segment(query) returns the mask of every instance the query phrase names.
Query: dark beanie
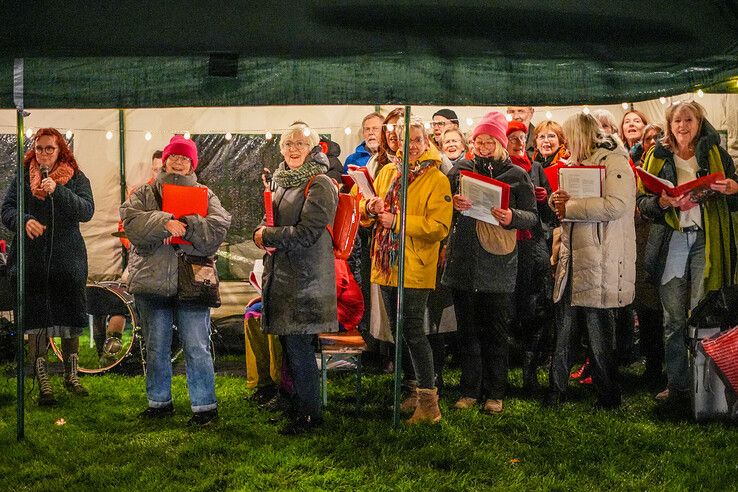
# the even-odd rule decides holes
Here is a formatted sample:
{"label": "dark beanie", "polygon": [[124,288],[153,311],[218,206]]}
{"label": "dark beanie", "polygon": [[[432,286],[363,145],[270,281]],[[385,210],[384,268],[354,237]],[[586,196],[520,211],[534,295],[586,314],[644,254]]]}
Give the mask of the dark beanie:
{"label": "dark beanie", "polygon": [[453,110],[444,108],[439,110],[433,114],[434,118],[436,116],[440,116],[452,121],[453,122],[457,124],[459,124],[458,116],[457,115]]}

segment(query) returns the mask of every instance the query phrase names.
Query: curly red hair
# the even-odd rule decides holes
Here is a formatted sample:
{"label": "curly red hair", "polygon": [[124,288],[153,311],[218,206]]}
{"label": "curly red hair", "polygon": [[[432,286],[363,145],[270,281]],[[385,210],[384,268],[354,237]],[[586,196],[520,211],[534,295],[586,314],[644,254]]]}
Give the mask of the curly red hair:
{"label": "curly red hair", "polygon": [[27,168],[31,161],[36,159],[35,144],[38,139],[43,136],[48,136],[53,138],[59,149],[59,154],[56,162],[66,162],[76,171],[80,170],[75,158],[65,139],[59,131],[53,128],[41,128],[36,131],[34,136],[33,143],[24,157],[24,164]]}

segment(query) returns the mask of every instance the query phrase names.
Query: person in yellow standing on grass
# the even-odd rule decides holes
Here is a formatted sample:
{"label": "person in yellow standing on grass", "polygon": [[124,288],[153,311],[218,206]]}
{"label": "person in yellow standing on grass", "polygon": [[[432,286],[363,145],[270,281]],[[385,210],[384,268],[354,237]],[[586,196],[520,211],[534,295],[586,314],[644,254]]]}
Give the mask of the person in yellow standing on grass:
{"label": "person in yellow standing on grass", "polygon": [[[449,180],[439,169],[441,162],[441,153],[430,144],[421,120],[412,117],[410,124],[410,138],[408,155],[409,167],[407,197],[404,287],[404,329],[403,338],[409,350],[418,385],[402,403],[401,411],[415,411],[407,423],[436,422],[441,419],[437,390],[435,386],[432,350],[423,328],[424,313],[429,293],[435,288],[438,255],[441,242],[448,234],[452,217],[452,204]],[[395,163],[387,163],[379,173],[374,184],[377,196],[361,202],[362,226],[374,226],[371,281],[381,286],[382,295],[391,325],[395,325],[397,315],[396,302],[397,293],[400,234],[400,221],[401,171]],[[404,121],[399,120],[395,130],[403,145],[405,130]]]}

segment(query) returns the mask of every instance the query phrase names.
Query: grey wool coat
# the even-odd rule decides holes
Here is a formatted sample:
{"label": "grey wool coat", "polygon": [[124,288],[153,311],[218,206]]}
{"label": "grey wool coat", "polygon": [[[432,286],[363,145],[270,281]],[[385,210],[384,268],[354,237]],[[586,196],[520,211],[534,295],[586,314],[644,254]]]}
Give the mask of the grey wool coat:
{"label": "grey wool coat", "polygon": [[332,240],[326,226],[333,223],[338,201],[337,189],[330,178],[320,173],[313,180],[305,197],[307,183],[291,188],[279,188],[272,194],[275,227],[266,227],[263,232],[263,242],[266,247],[276,248],[276,253],[264,255],[262,328],[265,333],[284,335],[313,334],[338,331],[335,269]]}
{"label": "grey wool coat", "polygon": [[[128,199],[120,208],[120,215],[124,225],[124,229],[132,245],[129,258],[129,291],[134,294],[148,294],[163,297],[173,297],[177,294],[178,279],[177,275],[178,261],[174,247],[162,242],[171,236],[164,225],[173,218],[172,214],[160,210],[154,191],[155,186],[161,194],[161,185],[168,183],[186,186],[204,186],[197,183],[196,175],[192,173],[186,176],[162,172],[153,184],[143,186],[134,191]],[[231,216],[222,206],[218,198],[212,191],[208,189],[208,214],[205,218],[198,215],[188,215],[181,219],[187,224],[187,232],[183,238],[193,245],[179,245],[184,253],[199,256],[213,256],[223,241],[231,222]]]}

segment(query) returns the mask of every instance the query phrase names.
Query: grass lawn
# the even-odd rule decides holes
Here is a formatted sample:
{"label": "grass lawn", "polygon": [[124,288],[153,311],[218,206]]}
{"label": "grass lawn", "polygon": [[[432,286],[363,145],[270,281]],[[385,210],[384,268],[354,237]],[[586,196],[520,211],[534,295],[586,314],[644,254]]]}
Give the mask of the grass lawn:
{"label": "grass lawn", "polygon": [[[683,417],[657,411],[650,394],[639,389],[635,367],[624,374],[625,403],[618,411],[593,411],[590,388],[572,388],[572,401],[555,410],[541,408],[538,401],[519,398],[513,393],[505,402],[505,413],[494,417],[480,414],[478,410],[454,411],[448,409],[457,395],[458,371],[448,371],[449,390],[442,407],[444,419],[440,425],[394,429],[391,425],[391,377],[383,375],[364,376],[364,406],[357,414],[353,402],[353,374],[335,374],[329,383],[329,404],[324,427],[310,436],[282,437],[255,404],[241,400],[246,388],[243,377],[219,375],[216,380],[221,419],[214,426],[198,430],[184,426],[190,415],[184,376],[175,376],[174,395],[177,414],[169,420],[142,423],[136,416],[146,406],[143,377],[106,374],[82,379],[92,396],[74,399],[61,388],[61,376],[52,377],[59,405],[51,409],[36,406],[37,388],[27,379],[26,441],[18,444],[15,439],[15,380],[4,371],[0,381],[0,490],[275,490],[563,490],[738,490],[738,426],[719,423],[695,424]],[[520,385],[520,370],[511,371],[512,388]]]}

